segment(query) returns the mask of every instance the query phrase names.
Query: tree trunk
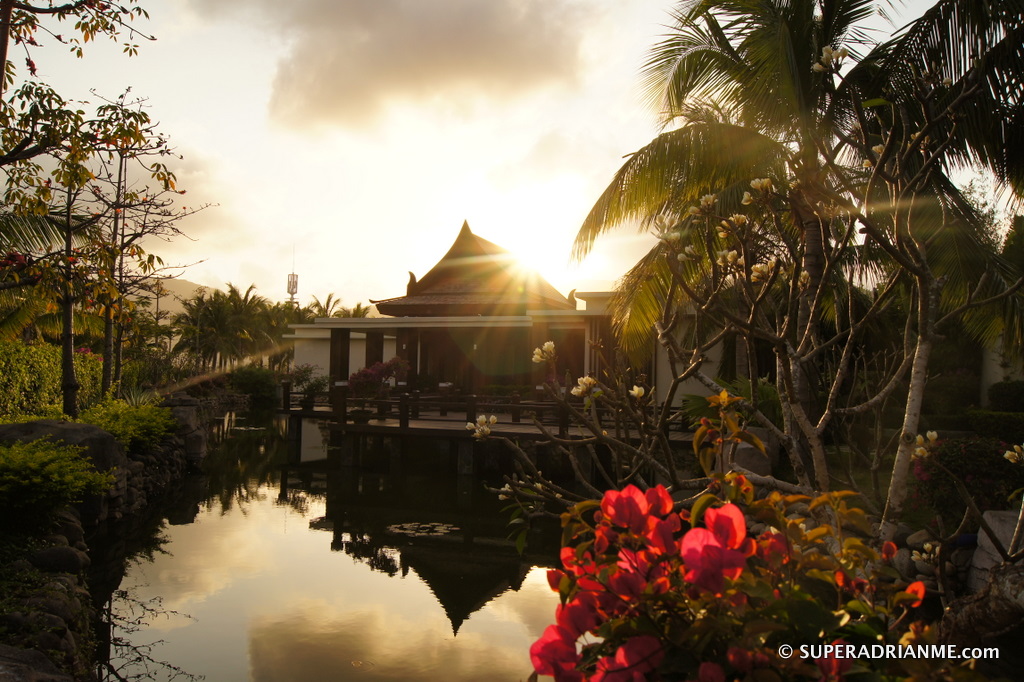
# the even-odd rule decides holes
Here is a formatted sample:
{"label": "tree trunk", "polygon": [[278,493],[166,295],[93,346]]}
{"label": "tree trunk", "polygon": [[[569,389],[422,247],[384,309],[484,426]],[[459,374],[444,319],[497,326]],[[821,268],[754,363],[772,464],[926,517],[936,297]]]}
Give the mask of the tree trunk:
{"label": "tree trunk", "polygon": [[912,458],[917,447],[916,440],[919,429],[920,416],[927,379],[928,365],[934,342],[933,335],[938,300],[939,284],[933,280],[919,287],[921,311],[917,342],[911,372],[900,440],[894,463],[879,535],[883,542],[893,540],[907,494]]}
{"label": "tree trunk", "polygon": [[999,567],[992,570],[988,584],[976,594],[957,600],[945,612],[939,626],[939,639],[942,644],[954,644],[960,647],[992,646],[992,639],[1024,625],[1024,567],[1019,564]]}
{"label": "tree trunk", "polygon": [[[8,58],[11,23],[15,0],[0,0],[0,76],[6,76],[6,66]],[[6,88],[6,77],[0,77],[0,96],[2,96]]]}
{"label": "tree trunk", "polygon": [[101,387],[101,392],[104,397],[110,395],[113,385],[114,328],[113,315],[113,304],[109,302],[104,311],[104,326],[103,361]]}
{"label": "tree trunk", "polygon": [[74,304],[73,283],[74,271],[71,259],[73,254],[72,241],[72,229],[71,202],[69,198],[65,214],[64,271],[64,281],[62,285],[61,305],[62,313],[62,401],[64,414],[72,418],[78,418],[78,396],[80,385],[77,378],[74,360]]}

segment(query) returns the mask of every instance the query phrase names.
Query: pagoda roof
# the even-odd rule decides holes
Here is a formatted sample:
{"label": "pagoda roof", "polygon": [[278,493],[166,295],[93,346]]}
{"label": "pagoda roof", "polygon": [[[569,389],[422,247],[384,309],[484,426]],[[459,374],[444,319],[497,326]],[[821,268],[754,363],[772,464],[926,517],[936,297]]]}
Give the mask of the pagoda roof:
{"label": "pagoda roof", "polygon": [[419,280],[411,271],[406,295],[372,302],[381,314],[392,316],[523,315],[528,310],[575,310],[575,304],[561,294],[549,283],[534,272],[522,267],[511,253],[499,246],[472,233],[466,221],[446,254]]}

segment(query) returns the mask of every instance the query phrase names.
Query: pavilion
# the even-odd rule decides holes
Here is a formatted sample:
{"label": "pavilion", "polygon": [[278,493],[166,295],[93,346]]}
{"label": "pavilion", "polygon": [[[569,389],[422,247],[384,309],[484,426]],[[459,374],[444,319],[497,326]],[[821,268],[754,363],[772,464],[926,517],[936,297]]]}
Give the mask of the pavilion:
{"label": "pavilion", "polygon": [[[612,337],[610,316],[606,310],[610,292],[571,293],[567,298],[534,272],[522,268],[507,250],[474,234],[465,222],[452,245],[432,269],[418,279],[411,271],[405,295],[373,301],[383,318],[317,318],[313,324],[292,325],[296,364],[310,363],[326,369],[332,382],[345,382],[353,371],[397,356],[409,363],[408,386],[411,390],[443,383],[467,393],[479,393],[496,386],[535,386],[547,379],[545,366],[531,363],[531,352],[548,340],[555,341],[558,357],[558,371],[575,377],[601,374],[601,355],[593,346],[600,340],[610,349]],[[667,371],[667,362],[656,354],[648,375],[654,380]]]}

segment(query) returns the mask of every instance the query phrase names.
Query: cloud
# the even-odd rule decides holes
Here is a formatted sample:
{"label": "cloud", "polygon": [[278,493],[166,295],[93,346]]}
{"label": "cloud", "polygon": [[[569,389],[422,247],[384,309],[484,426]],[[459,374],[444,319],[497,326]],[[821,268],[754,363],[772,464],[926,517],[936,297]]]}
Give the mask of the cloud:
{"label": "cloud", "polygon": [[582,66],[580,48],[592,9],[586,10],[579,0],[297,0],[285,4],[276,0],[224,0],[216,3],[194,3],[193,9],[220,18],[242,17],[261,24],[269,37],[279,38],[286,44],[273,83],[270,106],[273,117],[286,124],[360,126],[372,121],[394,103],[463,108],[479,101],[504,101],[551,85],[572,86]]}

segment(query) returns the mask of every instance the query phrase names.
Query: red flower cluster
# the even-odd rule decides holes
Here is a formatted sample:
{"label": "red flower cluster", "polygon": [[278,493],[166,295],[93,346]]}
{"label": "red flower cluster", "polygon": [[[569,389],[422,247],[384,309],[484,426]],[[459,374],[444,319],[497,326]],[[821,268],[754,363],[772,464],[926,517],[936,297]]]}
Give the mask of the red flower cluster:
{"label": "red flower cluster", "polygon": [[556,624],[549,626],[529,651],[536,672],[568,681],[632,682],[642,680],[660,664],[664,656],[661,640],[653,634],[637,633],[612,650],[600,644],[577,644],[582,636],[597,633],[604,622],[634,618],[643,602],[664,594],[681,583],[698,592],[721,594],[726,582],[739,579],[748,558],[760,552],[766,557],[785,550],[785,540],[769,536],[760,544],[748,537],[744,515],[733,503],[705,510],[703,518],[706,527],[689,528],[689,512],[673,512],[673,500],[662,485],[643,492],[631,485],[620,491],[607,491],[594,515],[593,541],[562,549],[561,558],[564,569],[548,571],[549,582],[555,591],[565,587],[566,579],[571,583],[571,597],[556,610]]}

